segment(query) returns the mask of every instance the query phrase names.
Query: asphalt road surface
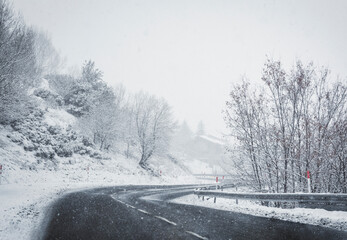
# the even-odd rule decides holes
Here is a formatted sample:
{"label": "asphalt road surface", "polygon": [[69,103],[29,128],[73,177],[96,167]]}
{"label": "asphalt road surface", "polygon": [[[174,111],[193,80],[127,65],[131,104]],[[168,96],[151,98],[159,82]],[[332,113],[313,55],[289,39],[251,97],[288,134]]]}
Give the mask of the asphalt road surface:
{"label": "asphalt road surface", "polygon": [[237,213],[194,206],[171,203],[168,200],[193,192],[193,186],[119,186],[115,187],[92,189],[68,194],[59,199],[49,208],[43,223],[34,238],[39,239],[96,239],[100,240],[107,239],[139,239],[143,240],[150,239],[194,239],[248,239],[325,239],[329,240],[336,239],[347,239],[346,232],[311,225],[289,222],[268,218],[258,217]]}

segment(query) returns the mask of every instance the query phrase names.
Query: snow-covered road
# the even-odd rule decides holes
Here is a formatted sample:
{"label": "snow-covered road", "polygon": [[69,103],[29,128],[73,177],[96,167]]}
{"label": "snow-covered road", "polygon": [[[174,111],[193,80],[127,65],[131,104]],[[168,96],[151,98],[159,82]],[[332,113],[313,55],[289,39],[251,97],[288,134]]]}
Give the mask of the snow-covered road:
{"label": "snow-covered road", "polygon": [[[94,187],[100,187],[121,185],[158,184],[173,184],[177,179],[163,178],[153,178],[147,175],[135,178],[131,175],[121,175],[102,172],[100,179],[93,175],[92,180],[88,181],[84,179],[85,181],[70,182],[63,178],[58,173],[56,181],[31,181],[28,183],[17,183],[0,185],[0,240],[6,240],[19,239],[23,240],[31,238],[32,231],[41,221],[44,216],[45,211],[47,207],[60,197],[67,193]],[[181,178],[181,183],[190,183],[194,182],[194,178]],[[48,179],[52,179],[51,174],[46,173]],[[107,175],[107,181],[103,178]],[[36,180],[41,179],[36,176]]]}
{"label": "snow-covered road", "polygon": [[68,194],[50,206],[49,213],[46,217],[44,225],[40,226],[39,230],[45,239],[142,239],[241,239],[264,239],[347,239],[347,232],[311,225],[279,220],[274,218],[267,218],[227,211],[223,211],[204,207],[172,203],[167,200],[193,192],[194,186],[166,186],[158,185],[142,186],[127,186],[91,189]]}

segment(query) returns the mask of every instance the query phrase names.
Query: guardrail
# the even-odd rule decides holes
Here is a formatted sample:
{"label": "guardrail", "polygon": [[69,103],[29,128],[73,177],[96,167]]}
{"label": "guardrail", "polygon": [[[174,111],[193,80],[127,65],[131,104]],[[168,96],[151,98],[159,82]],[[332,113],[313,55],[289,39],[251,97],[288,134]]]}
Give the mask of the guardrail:
{"label": "guardrail", "polygon": [[[230,193],[213,191],[199,190],[195,190],[194,194],[198,195],[198,197],[202,196],[203,198],[206,197],[214,198],[214,202],[216,202],[216,197],[220,198],[235,199],[237,204],[239,199],[252,200],[256,200],[266,202],[287,202],[304,203],[303,207],[319,207],[327,209],[326,205],[330,206],[329,208],[333,210],[340,210],[347,211],[347,194],[339,194],[317,193]],[[336,207],[330,207],[335,205]]]}
{"label": "guardrail", "polygon": [[223,189],[234,187],[235,187],[235,184],[229,183],[217,183],[217,184],[205,186],[197,188],[194,193],[198,191],[207,190],[215,190],[219,189],[223,191]]}
{"label": "guardrail", "polygon": [[265,201],[288,202],[322,202],[327,203],[325,202],[333,203],[331,202],[339,203],[343,203],[347,204],[347,194],[336,194],[314,193],[310,193],[312,194],[306,193],[230,193],[210,191],[196,190],[194,194],[213,197],[217,197],[233,199],[239,199],[256,200]]}

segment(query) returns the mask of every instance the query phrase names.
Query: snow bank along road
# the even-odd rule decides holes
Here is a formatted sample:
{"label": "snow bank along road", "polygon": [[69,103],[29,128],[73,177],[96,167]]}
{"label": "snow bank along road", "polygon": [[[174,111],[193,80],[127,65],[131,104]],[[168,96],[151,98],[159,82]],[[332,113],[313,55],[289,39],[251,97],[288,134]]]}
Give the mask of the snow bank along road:
{"label": "snow bank along road", "polygon": [[347,232],[339,231],[312,225],[289,222],[268,218],[258,217],[237,213],[189,205],[179,204],[168,202],[168,200],[188,194],[193,192],[194,186],[119,186],[86,190],[67,194],[52,204],[48,210],[44,221],[32,238],[37,239],[176,239],[287,239],[347,239]]}

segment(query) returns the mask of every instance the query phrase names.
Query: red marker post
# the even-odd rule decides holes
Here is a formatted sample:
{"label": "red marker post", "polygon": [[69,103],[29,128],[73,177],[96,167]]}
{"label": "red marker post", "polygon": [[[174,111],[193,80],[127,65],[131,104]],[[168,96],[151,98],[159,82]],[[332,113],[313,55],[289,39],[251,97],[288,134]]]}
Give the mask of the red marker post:
{"label": "red marker post", "polygon": [[308,193],[311,193],[310,180],[310,173],[311,172],[307,171],[307,175],[308,189]]}

